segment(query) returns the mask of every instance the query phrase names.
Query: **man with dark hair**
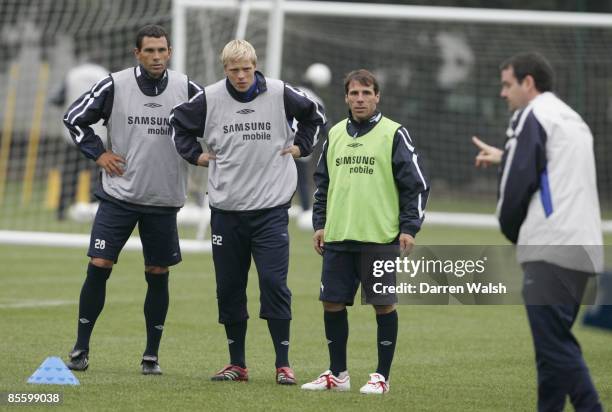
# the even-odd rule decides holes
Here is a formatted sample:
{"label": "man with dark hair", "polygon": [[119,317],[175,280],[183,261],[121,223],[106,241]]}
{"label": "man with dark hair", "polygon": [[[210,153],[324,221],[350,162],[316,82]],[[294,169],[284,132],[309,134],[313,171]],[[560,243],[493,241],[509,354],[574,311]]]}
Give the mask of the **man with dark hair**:
{"label": "man with dark hair", "polygon": [[515,77],[520,84],[528,75],[532,77],[538,91],[542,93],[552,90],[554,79],[554,72],[549,62],[541,55],[537,53],[523,53],[512,56],[500,65],[500,72],[512,68]]}
{"label": "man with dark hair", "polygon": [[346,351],[348,338],[348,323],[346,306],[352,304],[360,282],[368,304],[372,303],[376,313],[377,327],[378,368],[359,392],[366,394],[382,394],[389,391],[389,375],[396,344],[398,321],[395,305],[397,298],[394,293],[383,296],[370,296],[371,290],[364,282],[366,278],[364,261],[368,261],[376,250],[409,252],[415,244],[415,237],[423,222],[429,187],[419,164],[413,141],[405,127],[383,116],[377,109],[380,97],[378,82],[372,73],[363,69],[350,72],[345,79],[345,101],[349,108],[349,117],[335,125],[329,132],[314,177],[317,188],[313,210],[314,248],[323,258],[320,295],[324,310],[324,323],[330,358],[330,368],[312,382],[303,385],[301,389],[346,391],[350,390]]}
{"label": "man with dark hair", "polygon": [[[280,80],[268,78],[256,70],[257,56],[254,47],[245,40],[232,40],[222,49],[221,58],[226,78],[208,86],[193,99],[176,107],[170,115],[176,149],[189,163],[210,168],[208,174],[208,188],[211,211],[212,250],[216,277],[219,321],[225,328],[231,362],[211,377],[212,381],[247,381],[248,377],[245,356],[245,343],[248,317],[246,287],[252,257],[257,267],[260,291],[260,318],[266,319],[276,354],[276,383],[283,385],[295,385],[296,380],[288,358],[291,314],[291,293],[287,285],[289,257],[288,210],[296,186],[297,175],[294,159],[311,154],[313,142],[325,122],[325,117],[316,103],[301,91]],[[204,151],[197,139],[202,135],[208,151]],[[294,118],[298,123],[295,133],[289,126]]]}
{"label": "man with dark hair", "polygon": [[475,161],[477,166],[502,164],[497,212],[502,232],[513,243],[517,244],[517,256],[524,272],[523,294],[534,344],[538,379],[538,411],[563,411],[567,395],[577,411],[601,411],[602,407],[577,340],[570,330],[578,313],[588,278],[603,268],[603,244],[593,148],[593,139],[589,128],[578,114],[551,92],[553,81],[553,73],[550,64],[540,54],[524,53],[513,57],[501,66],[501,97],[507,101],[509,109],[514,112],[507,133],[508,138],[503,151],[473,137],[474,144],[480,149]]}
{"label": "man with dark hair", "polygon": [[[147,342],[142,361],[142,374],[162,374],[158,362],[158,351],[169,302],[168,281],[169,267],[181,261],[176,220],[176,214],[186,199],[187,163],[177,155],[172,143],[168,117],[172,107],[187,100],[202,89],[183,74],[166,69],[171,53],[168,34],[161,26],[147,25],[138,32],[134,54],[139,64],[103,78],[72,104],[65,115],[64,122],[77,146],[86,157],[95,161],[102,169],[102,183],[95,194],[101,202],[93,224],[88,255],[91,259],[80,297],[77,341],[66,365],[73,370],[87,370],[90,337],[96,321],[104,306],[106,283],[124,245],[137,223],[143,248],[146,281],[148,285],[144,306],[147,335]],[[108,151],[90,126],[104,119],[108,131]]]}
{"label": "man with dark hair", "polygon": [[143,27],[139,30],[136,36],[136,41],[135,45],[136,49],[142,49],[143,42],[146,37],[159,38],[166,38],[167,47],[171,50],[170,38],[168,34],[162,26],[151,24]]}

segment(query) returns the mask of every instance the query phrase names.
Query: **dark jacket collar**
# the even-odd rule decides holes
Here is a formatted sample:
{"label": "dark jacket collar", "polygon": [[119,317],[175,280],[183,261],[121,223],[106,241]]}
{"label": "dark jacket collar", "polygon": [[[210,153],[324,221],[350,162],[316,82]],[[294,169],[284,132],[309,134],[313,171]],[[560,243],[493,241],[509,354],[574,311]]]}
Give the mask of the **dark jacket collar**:
{"label": "dark jacket collar", "polygon": [[248,91],[244,92],[240,92],[233,87],[228,79],[226,77],[226,87],[231,96],[236,100],[240,102],[245,103],[249,102],[253,100],[259,95],[265,92],[267,89],[266,79],[262,73],[256,70],[255,75],[255,82]]}
{"label": "dark jacket collar", "polygon": [[150,96],[156,96],[160,94],[164,91],[167,86],[168,82],[168,71],[166,70],[160,78],[153,78],[141,65],[135,66],[135,74],[138,85],[140,89],[145,95]]}
{"label": "dark jacket collar", "polygon": [[378,124],[382,117],[382,115],[379,111],[375,111],[373,115],[368,119],[360,122],[353,118],[352,114],[349,109],[349,114],[346,127],[347,133],[353,137],[358,137],[362,136],[366,134],[370,131]]}

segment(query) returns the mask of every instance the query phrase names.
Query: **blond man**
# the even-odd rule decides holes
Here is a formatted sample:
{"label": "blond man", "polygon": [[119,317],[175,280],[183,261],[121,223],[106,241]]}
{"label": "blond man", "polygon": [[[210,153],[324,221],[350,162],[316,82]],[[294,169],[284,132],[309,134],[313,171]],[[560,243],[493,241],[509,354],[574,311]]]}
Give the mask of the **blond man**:
{"label": "blond man", "polygon": [[[294,159],[311,154],[312,145],[325,121],[322,109],[302,92],[280,80],[267,78],[257,70],[257,55],[252,45],[244,40],[232,40],[222,49],[221,58],[226,78],[210,85],[187,102],[175,108],[171,117],[175,145],[180,155],[192,164],[208,168],[208,188],[211,211],[211,232],[217,287],[219,322],[225,326],[231,362],[211,377],[215,381],[247,381],[248,377],[245,355],[245,341],[248,316],[246,290],[252,256],[258,271],[260,291],[260,318],[267,320],[276,355],[276,380],[277,384],[294,385],[296,381],[288,359],[291,312],[291,293],[287,286],[289,256],[288,209],[296,188],[297,174]],[[290,127],[294,119],[300,122],[297,131],[293,132]],[[195,139],[202,135],[207,151]]]}

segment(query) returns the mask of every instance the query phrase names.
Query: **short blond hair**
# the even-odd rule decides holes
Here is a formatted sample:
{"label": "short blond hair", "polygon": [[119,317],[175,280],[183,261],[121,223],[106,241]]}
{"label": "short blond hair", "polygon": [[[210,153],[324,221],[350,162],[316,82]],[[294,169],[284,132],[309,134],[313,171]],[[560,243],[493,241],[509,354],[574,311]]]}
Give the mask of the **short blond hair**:
{"label": "short blond hair", "polygon": [[223,49],[220,56],[221,61],[224,67],[231,62],[246,59],[250,60],[255,67],[257,63],[257,57],[256,52],[254,48],[248,41],[239,39],[235,39],[227,43]]}

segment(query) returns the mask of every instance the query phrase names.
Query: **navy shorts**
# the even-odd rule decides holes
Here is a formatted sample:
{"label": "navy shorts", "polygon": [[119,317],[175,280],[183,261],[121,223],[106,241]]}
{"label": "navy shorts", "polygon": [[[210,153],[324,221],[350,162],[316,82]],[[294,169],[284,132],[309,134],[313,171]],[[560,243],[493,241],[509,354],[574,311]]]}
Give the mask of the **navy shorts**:
{"label": "navy shorts", "polygon": [[362,289],[362,304],[383,305],[391,305],[397,303],[397,297],[395,293],[385,293],[383,286],[396,286],[396,272],[386,272],[380,277],[373,276],[372,271],[374,260],[388,260],[397,258],[397,252],[390,252],[391,248],[387,246],[378,251],[364,251],[360,252],[325,249],[323,255],[323,263],[319,299],[326,302],[341,303],[352,306],[354,302],[354,297],[361,283]]}
{"label": "navy shorts", "polygon": [[144,260],[145,266],[156,266],[165,267],[175,265],[181,261],[181,257],[176,219],[176,213],[160,214],[138,212],[124,208],[117,204],[109,201],[101,200],[92,228],[88,256],[94,258],[101,258],[117,262],[120,253],[137,224],[143,249]]}
{"label": "navy shorts", "polygon": [[247,283],[252,257],[255,263],[258,275],[260,295],[260,319],[291,319],[291,292],[287,285],[289,257],[288,213],[285,207],[266,210],[228,213],[213,210],[211,216],[212,251],[216,277],[219,323],[230,324],[248,319],[247,302]]}

